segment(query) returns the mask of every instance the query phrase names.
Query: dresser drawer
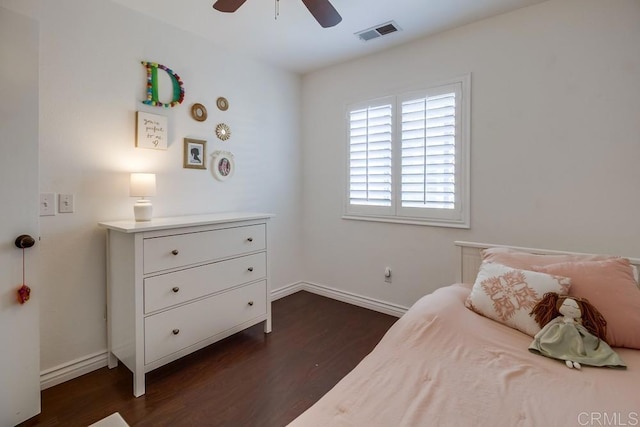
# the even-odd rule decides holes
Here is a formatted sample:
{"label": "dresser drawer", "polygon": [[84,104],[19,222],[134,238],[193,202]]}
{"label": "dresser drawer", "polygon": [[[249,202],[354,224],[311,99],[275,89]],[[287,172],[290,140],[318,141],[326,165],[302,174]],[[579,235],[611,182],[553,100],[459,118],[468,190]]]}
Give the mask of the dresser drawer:
{"label": "dresser drawer", "polygon": [[248,321],[266,315],[266,281],[262,281],[217,295],[166,311],[145,318],[145,364],[148,364]]}
{"label": "dresser drawer", "polygon": [[144,279],[144,312],[149,313],[210,294],[222,291],[228,288],[239,285],[266,277],[266,253],[259,253],[182,270]]}
{"label": "dresser drawer", "polygon": [[245,226],[216,230],[188,233],[144,239],[143,250],[143,269],[145,274],[194,264],[266,249],[266,228],[264,224]]}

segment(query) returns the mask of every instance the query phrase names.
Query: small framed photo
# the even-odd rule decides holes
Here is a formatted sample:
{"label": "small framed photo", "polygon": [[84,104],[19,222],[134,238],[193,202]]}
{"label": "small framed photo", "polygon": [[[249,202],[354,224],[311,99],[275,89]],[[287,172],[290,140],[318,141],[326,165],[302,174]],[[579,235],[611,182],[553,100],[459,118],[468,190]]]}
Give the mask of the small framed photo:
{"label": "small framed photo", "polygon": [[212,172],[215,178],[220,181],[224,181],[230,178],[234,174],[235,170],[235,163],[234,158],[232,153],[224,151],[217,151],[213,154],[212,165]]}
{"label": "small framed photo", "polygon": [[206,155],[206,141],[186,138],[184,140],[184,161],[183,166],[184,168],[201,169],[206,169],[205,157]]}

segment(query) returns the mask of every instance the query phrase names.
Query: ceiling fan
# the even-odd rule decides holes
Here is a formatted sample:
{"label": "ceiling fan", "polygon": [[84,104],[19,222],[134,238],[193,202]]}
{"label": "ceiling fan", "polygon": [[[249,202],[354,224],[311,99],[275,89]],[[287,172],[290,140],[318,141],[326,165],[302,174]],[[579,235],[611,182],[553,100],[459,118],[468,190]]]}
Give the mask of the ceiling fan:
{"label": "ceiling fan", "polygon": [[[332,5],[329,0],[302,0],[309,11],[323,28],[333,27],[339,23],[343,19]],[[221,12],[231,13],[235,12],[238,8],[244,4],[246,0],[218,0],[214,3],[213,8]]]}

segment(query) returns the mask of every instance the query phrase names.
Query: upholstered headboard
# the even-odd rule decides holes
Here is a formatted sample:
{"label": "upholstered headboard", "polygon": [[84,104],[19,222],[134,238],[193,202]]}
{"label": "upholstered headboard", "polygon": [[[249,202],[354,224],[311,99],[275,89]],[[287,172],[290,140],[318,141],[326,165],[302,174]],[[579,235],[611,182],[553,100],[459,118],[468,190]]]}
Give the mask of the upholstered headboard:
{"label": "upholstered headboard", "polygon": [[[530,248],[510,246],[506,245],[490,244],[461,241],[456,241],[455,244],[457,248],[456,279],[456,283],[466,283],[473,284],[474,282],[482,260],[480,250],[493,247],[507,247],[516,250],[537,254],[549,255],[554,254],[577,254],[584,255],[584,253]],[[640,258],[627,258],[638,270],[640,267]]]}

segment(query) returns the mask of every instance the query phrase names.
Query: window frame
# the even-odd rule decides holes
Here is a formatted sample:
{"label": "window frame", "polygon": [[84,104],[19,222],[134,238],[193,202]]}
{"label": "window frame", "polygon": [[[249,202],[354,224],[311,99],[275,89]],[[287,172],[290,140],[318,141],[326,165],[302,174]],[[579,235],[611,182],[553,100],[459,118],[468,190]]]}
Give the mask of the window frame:
{"label": "window frame", "polygon": [[[343,219],[398,223],[455,228],[470,228],[470,147],[471,75],[467,74],[428,85],[427,89],[405,90],[393,95],[348,104],[345,108],[345,166]],[[402,177],[402,101],[418,99],[447,92],[450,88],[460,88],[456,89],[455,156],[455,209],[401,207]],[[390,102],[392,114],[391,206],[387,207],[362,205],[354,205],[350,204],[351,168],[350,113],[355,110],[384,104]]]}

